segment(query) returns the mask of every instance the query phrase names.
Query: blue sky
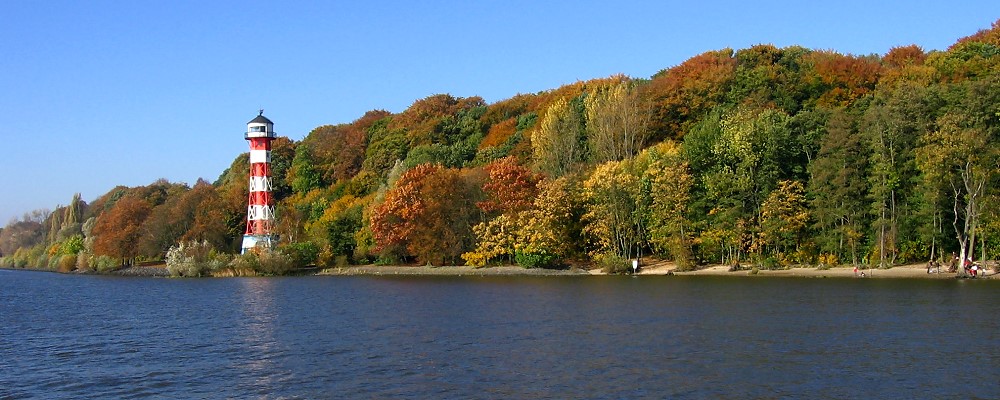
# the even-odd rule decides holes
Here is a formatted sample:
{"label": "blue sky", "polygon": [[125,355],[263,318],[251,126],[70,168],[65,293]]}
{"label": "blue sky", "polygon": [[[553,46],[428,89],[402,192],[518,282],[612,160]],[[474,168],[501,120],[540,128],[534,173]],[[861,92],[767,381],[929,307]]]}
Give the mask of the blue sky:
{"label": "blue sky", "polygon": [[621,73],[643,79],[705,51],[769,43],[780,47],[795,45],[854,54],[885,54],[891,47],[916,44],[928,50],[944,50],[957,39],[990,27],[1000,16],[1000,1],[788,1],[679,2],[659,1],[589,1],[319,2],[97,0],[93,1],[9,1],[0,6],[0,94],[3,188],[0,198],[0,225],[30,210],[66,204],[77,191],[89,202],[117,185],[146,185],[160,178],[192,184],[201,176],[213,182],[247,145],[242,136],[246,124],[262,107],[279,134],[298,140],[319,125],[351,122],[373,108],[399,113],[416,100],[438,93],[482,97],[490,103],[519,94],[554,89],[564,84]]}

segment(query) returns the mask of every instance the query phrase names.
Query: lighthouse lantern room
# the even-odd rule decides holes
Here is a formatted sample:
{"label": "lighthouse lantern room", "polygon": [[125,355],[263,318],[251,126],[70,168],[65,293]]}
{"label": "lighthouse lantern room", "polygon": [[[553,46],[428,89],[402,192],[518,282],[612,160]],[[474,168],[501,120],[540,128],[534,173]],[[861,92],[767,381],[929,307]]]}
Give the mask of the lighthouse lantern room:
{"label": "lighthouse lantern room", "polygon": [[276,137],[273,128],[273,122],[264,116],[261,109],[259,115],[252,120],[248,122],[245,138],[249,143],[250,148],[249,157],[250,166],[249,193],[246,230],[242,240],[241,253],[257,248],[270,248],[276,243],[277,238],[272,232],[275,220],[274,203],[272,196],[272,180],[270,171],[271,141]]}

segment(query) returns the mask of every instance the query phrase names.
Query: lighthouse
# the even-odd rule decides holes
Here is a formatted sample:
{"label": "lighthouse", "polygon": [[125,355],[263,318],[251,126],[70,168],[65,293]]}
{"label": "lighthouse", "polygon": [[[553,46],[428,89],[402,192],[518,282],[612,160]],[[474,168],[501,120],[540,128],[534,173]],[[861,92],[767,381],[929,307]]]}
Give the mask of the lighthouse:
{"label": "lighthouse", "polygon": [[271,248],[278,239],[272,232],[275,220],[274,203],[272,195],[272,180],[270,171],[271,151],[271,141],[276,137],[273,128],[273,122],[264,116],[261,109],[259,115],[247,123],[245,138],[249,143],[249,158],[250,166],[249,193],[247,215],[247,226],[242,240],[241,253],[245,253],[249,250],[260,247],[265,248]]}

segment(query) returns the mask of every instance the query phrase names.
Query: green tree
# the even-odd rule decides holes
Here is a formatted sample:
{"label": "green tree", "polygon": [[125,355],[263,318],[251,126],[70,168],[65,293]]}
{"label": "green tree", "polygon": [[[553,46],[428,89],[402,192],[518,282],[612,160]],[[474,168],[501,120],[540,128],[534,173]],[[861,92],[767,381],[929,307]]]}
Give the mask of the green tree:
{"label": "green tree", "polygon": [[813,227],[821,252],[836,255],[838,259],[851,259],[854,264],[858,263],[858,247],[862,242],[868,211],[866,199],[868,195],[867,164],[867,148],[857,130],[857,119],[846,111],[840,110],[834,112],[825,126],[826,133],[823,137],[816,158],[809,166],[810,178],[807,190],[810,199],[810,208],[815,222]]}
{"label": "green tree", "polygon": [[312,151],[309,145],[302,143],[295,147],[295,154],[286,177],[289,181],[289,185],[294,192],[299,193],[306,193],[323,185],[322,178],[313,160]]}

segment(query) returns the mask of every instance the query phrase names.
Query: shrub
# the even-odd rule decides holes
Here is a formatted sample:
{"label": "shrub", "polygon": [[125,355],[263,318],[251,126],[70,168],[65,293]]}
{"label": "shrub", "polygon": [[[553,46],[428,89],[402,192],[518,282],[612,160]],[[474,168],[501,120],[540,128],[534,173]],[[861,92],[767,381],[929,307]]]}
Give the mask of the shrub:
{"label": "shrub", "polygon": [[471,252],[467,252],[461,255],[461,256],[465,261],[467,265],[479,268],[479,267],[483,267],[487,264],[488,260],[487,256],[480,252],[473,251]]}
{"label": "shrub", "polygon": [[296,242],[284,246],[280,249],[282,253],[287,254],[291,258],[293,265],[301,267],[315,264],[320,253],[320,248],[315,244],[311,242]]}
{"label": "shrub", "polygon": [[835,266],[839,265],[839,260],[836,254],[828,253],[824,253],[819,255],[818,259],[819,265],[819,269],[828,269]]}
{"label": "shrub", "polygon": [[92,255],[85,252],[79,252],[76,257],[76,268],[79,270],[87,270],[91,268],[91,259]]}
{"label": "shrub", "polygon": [[779,261],[777,257],[773,256],[768,256],[770,257],[763,258],[760,263],[760,269],[771,270],[778,269],[779,265]]}
{"label": "shrub", "polygon": [[598,255],[594,258],[598,265],[600,265],[605,273],[612,274],[627,274],[632,270],[630,261],[613,254],[604,253]]}
{"label": "shrub", "polygon": [[238,276],[243,275],[248,275],[247,272],[252,271],[259,275],[281,275],[286,274],[293,269],[293,260],[289,255],[274,251],[268,251],[254,252],[251,251],[236,257],[229,263],[230,273]]}
{"label": "shrub", "polygon": [[217,271],[225,267],[228,263],[228,258],[223,254],[219,254],[215,252],[213,247],[206,241],[198,242],[193,241],[189,242],[183,242],[171,247],[167,253],[166,259],[167,269],[172,276],[194,277],[207,275],[212,272]]}
{"label": "shrub", "polygon": [[67,272],[72,272],[76,267],[77,256],[73,254],[65,254],[58,258],[58,271],[66,273]]}
{"label": "shrub", "polygon": [[100,272],[106,272],[114,270],[120,267],[121,265],[120,261],[116,259],[106,255],[102,255],[95,257],[91,258],[90,264],[92,268]]}
{"label": "shrub", "polygon": [[542,251],[532,252],[527,252],[519,251],[515,252],[515,262],[520,266],[527,268],[546,268],[554,266],[557,260],[556,255],[543,250]]}

